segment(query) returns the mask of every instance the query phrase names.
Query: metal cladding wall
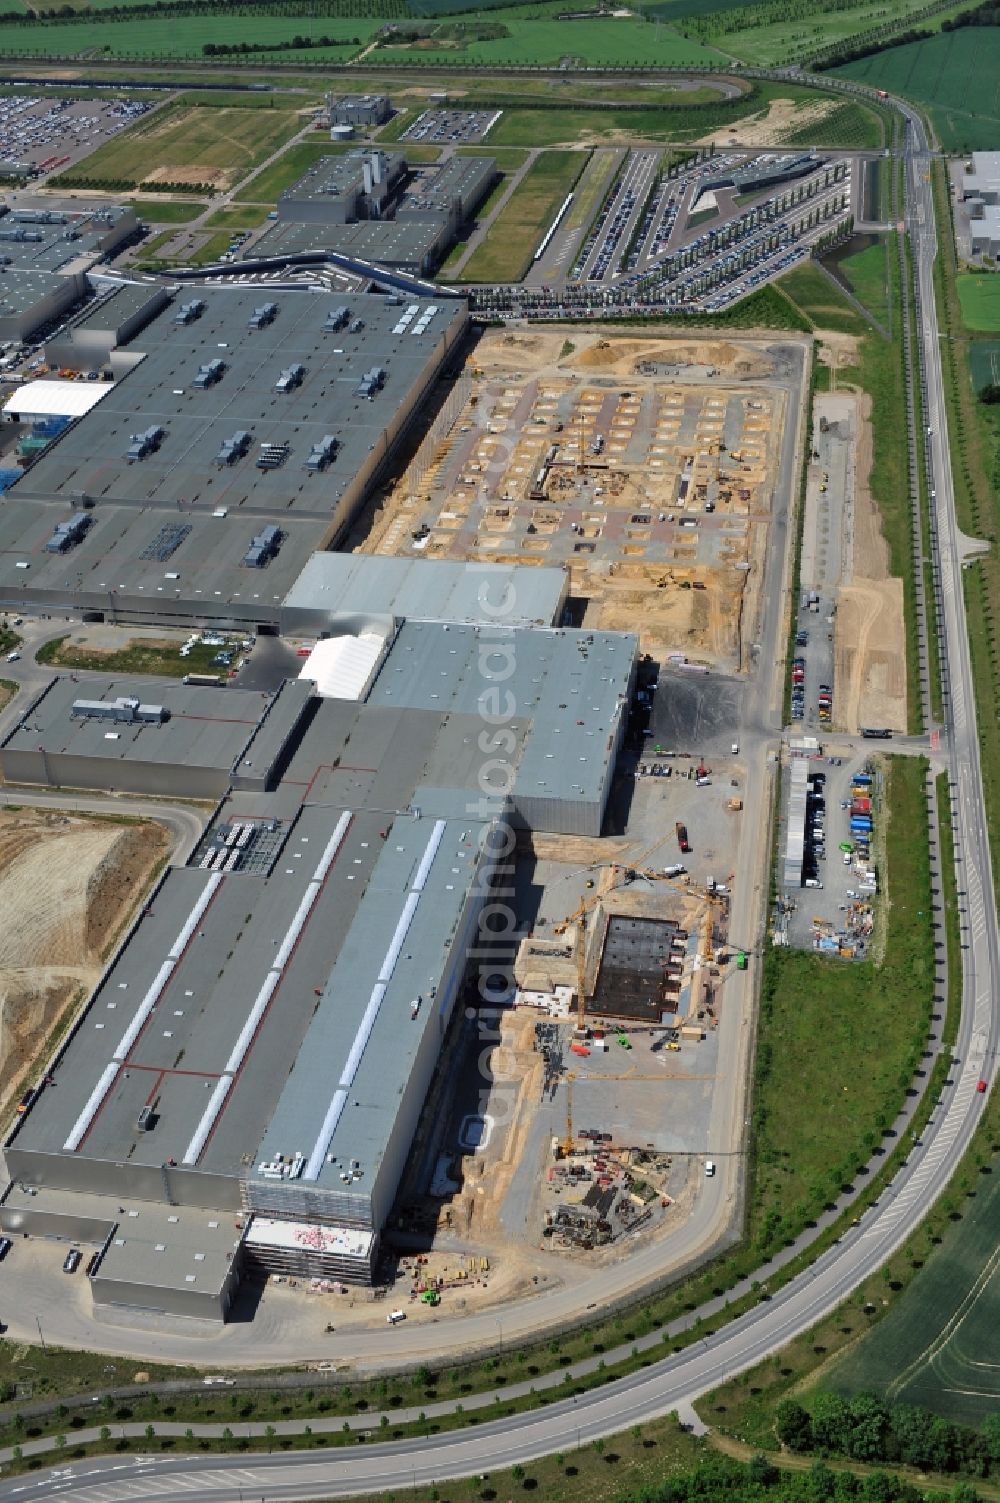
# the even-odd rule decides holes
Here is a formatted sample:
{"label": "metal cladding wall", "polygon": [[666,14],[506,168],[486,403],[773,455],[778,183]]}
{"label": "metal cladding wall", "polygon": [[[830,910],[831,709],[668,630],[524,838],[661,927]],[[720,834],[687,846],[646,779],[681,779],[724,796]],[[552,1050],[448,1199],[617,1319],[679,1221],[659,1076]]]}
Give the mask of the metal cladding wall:
{"label": "metal cladding wall", "polygon": [[162,1203],[166,1200],[179,1205],[208,1210],[241,1211],[239,1185],[234,1177],[207,1173],[181,1166],[160,1166],[100,1160],[71,1152],[54,1153],[17,1148],[16,1142],[3,1150],[10,1178],[27,1184]]}
{"label": "metal cladding wall", "polygon": [[63,277],[53,276],[51,290],[30,307],[18,312],[0,314],[0,340],[27,340],[38,329],[57,318],[82,298],[87,290],[85,275],[81,272]]}
{"label": "metal cladding wall", "polygon": [[102,1246],[112,1232],[115,1223],[97,1218],[34,1210],[28,1207],[19,1208],[0,1206],[0,1232],[12,1238],[23,1235],[60,1239],[83,1244]]}
{"label": "metal cladding wall", "polygon": [[90,1281],[95,1305],[146,1311],[185,1318],[219,1321],[225,1319],[239,1283],[238,1256],[234,1254],[234,1262],[227,1279],[219,1291],[197,1291],[120,1281],[102,1277],[99,1271]]}
{"label": "metal cladding wall", "polygon": [[229,788],[228,769],[186,766],[180,767],[123,757],[91,757],[46,753],[43,749],[33,750],[0,750],[0,769],[6,782],[78,789],[111,791],[218,800]]}

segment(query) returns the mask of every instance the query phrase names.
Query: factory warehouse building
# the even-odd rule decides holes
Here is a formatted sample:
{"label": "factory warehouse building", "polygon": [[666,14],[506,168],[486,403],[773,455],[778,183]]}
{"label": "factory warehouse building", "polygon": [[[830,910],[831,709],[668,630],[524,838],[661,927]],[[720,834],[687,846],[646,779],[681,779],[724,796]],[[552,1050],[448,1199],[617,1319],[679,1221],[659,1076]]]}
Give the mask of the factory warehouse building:
{"label": "factory warehouse building", "polygon": [[[2,1231],[73,1237],[98,1249],[90,1277],[95,1307],[152,1309],[190,1318],[226,1318],[243,1269],[257,1269],[370,1283],[377,1275],[380,1246],[436,1070],[447,1069],[454,1014],[508,825],[555,832],[599,834],[634,683],[638,642],[629,634],[393,618],[355,698],[324,695],[309,677],[287,680],[275,696],[154,685],[139,696],[119,679],[73,686],[60,679],[28,712],[56,754],[92,772],[104,726],[116,737],[103,753],[116,770],[134,754],[136,786],[173,762],[182,770],[192,747],[214,778],[224,766],[227,788],[189,861],[165,871],[3,1145],[9,1181],[0,1209]],[[507,777],[484,777],[483,716],[497,642],[513,666],[507,680],[516,710],[505,727]],[[23,724],[1,754],[39,756]],[[223,696],[241,710],[225,733],[212,719]],[[418,598],[424,593],[412,579],[396,584]]]}
{"label": "factory warehouse building", "polygon": [[109,356],[120,376],[99,401],[55,439],[6,493],[0,521],[0,603],[12,609],[92,611],[114,622],[277,626],[283,600],[315,551],[333,546],[351,525],[468,328],[468,309],[461,300],[230,287],[186,289],[155,310],[140,329],[124,320],[126,343]]}

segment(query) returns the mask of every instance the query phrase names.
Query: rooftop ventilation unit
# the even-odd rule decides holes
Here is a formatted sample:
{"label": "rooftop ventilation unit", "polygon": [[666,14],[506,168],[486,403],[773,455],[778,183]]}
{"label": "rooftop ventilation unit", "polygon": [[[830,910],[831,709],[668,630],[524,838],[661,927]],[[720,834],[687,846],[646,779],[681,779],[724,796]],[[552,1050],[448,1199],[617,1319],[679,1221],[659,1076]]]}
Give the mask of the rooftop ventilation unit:
{"label": "rooftop ventilation unit", "polygon": [[334,332],[344,327],[349,321],[349,311],[346,307],[342,306],[332,310],[328,313],[323,327],[325,332]]}
{"label": "rooftop ventilation unit", "polygon": [[323,439],[314,445],[304,467],[311,471],[322,471],[334,459],[339,448],[339,441],[334,435],[326,435]]}
{"label": "rooftop ventilation unit", "polygon": [[195,299],[181,305],[173,320],[176,325],[187,325],[198,319],[205,310],[206,304],[204,300]]}
{"label": "rooftop ventilation unit", "polygon": [[386,373],[383,368],[376,366],[363,376],[356,390],[356,394],[371,400],[376,392],[381,389],[385,381]]}
{"label": "rooftop ventilation unit", "polygon": [[349,330],[352,334],[359,333],[365,327],[364,322],[361,318],[356,318],[349,324]]}
{"label": "rooftop ventilation unit", "polygon": [[278,551],[283,535],[276,526],[269,525],[251,539],[251,543],[243,559],[244,567],[263,568],[268,564]]}
{"label": "rooftop ventilation unit", "polygon": [[71,710],[71,717],[109,720],[120,723],[141,723],[162,724],[170,718],[170,712],[165,706],[154,704],[143,705],[136,697],[120,696],[112,701],[104,701],[80,699],[74,701]]}
{"label": "rooftop ventilation unit", "polygon": [[144,459],[159,448],[165,435],[166,431],[161,425],[152,425],[139,434],[130,435],[130,442],[125,457],[130,462]]}
{"label": "rooftop ventilation unit", "polygon": [[271,470],[279,468],[286,460],[290,451],[290,445],[286,442],[281,443],[262,443],[256,462],[257,468],[261,470]]}
{"label": "rooftop ventilation unit", "polygon": [[292,391],[302,384],[307,370],[302,364],[296,363],[284,369],[275,384],[275,391],[287,393]]}
{"label": "rooftop ventilation unit", "polygon": [[252,432],[245,430],[238,430],[228,438],[224,440],[216,458],[216,462],[219,467],[229,466],[235,463],[247,453],[252,443]]}
{"label": "rooftop ventilation unit", "polygon": [[200,389],[206,389],[220,381],[227,367],[225,362],[218,357],[205,364],[201,365],[193,381],[193,386]]}
{"label": "rooftop ventilation unit", "polygon": [[67,521],[57,524],[51,537],[45,545],[46,551],[53,553],[64,553],[82,540],[92,522],[92,516],[80,512]]}
{"label": "rooftop ventilation unit", "polygon": [[270,324],[276,318],[278,311],[278,305],[273,302],[268,302],[255,308],[249,318],[248,327],[252,329],[260,329]]}

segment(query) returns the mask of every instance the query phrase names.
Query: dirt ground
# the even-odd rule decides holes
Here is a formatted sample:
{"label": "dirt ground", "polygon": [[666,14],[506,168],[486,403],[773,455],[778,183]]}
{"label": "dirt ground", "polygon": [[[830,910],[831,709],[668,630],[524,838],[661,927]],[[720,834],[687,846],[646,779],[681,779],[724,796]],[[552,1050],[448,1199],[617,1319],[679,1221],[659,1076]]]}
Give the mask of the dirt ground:
{"label": "dirt ground", "polygon": [[652,337],[573,325],[564,329],[486,334],[470,354],[462,381],[409,466],[386,495],[359,550],[403,556],[418,548],[424,556],[567,567],[588,629],[640,630],[643,649],[661,657],[671,651],[731,669],[742,667],[742,623],[755,620],[782,435],[792,399],[775,381],[775,363],[765,343],[751,339]]}
{"label": "dirt ground", "polygon": [[162,827],[150,822],[128,825],[27,809],[0,812],[0,911],[5,915],[0,934],[0,1114],[8,1108],[35,1062],[35,1057],[66,1005],[95,985],[105,960],[157,866],[168,851],[168,835]]}
{"label": "dirt ground", "polygon": [[766,109],[737,122],[731,127],[723,127],[702,137],[697,145],[726,145],[736,138],[741,145],[767,147],[781,145],[787,137],[789,128],[794,126],[796,131],[802,127],[814,125],[825,117],[837,105],[835,100],[822,100],[799,107],[791,99],[773,99]]}
{"label": "dirt ground", "polygon": [[903,580],[889,576],[889,552],[869,483],[872,458],[872,428],[870,418],[870,397],[862,393],[857,404],[857,441],[855,455],[853,558],[845,561],[844,580],[839,593],[835,635],[835,667],[840,721],[851,733],[868,724],[905,732],[907,724]]}

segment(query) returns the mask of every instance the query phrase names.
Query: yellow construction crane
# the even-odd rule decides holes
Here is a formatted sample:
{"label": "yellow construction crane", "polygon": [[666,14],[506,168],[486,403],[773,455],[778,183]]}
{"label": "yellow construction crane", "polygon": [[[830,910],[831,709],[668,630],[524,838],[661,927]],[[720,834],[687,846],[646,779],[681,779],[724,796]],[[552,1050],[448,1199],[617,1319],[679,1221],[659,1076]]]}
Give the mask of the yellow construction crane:
{"label": "yellow construction crane", "polygon": [[573,1121],[572,1112],[574,1072],[568,1072],[565,1077],[566,1099],[566,1122],[565,1135],[560,1146],[562,1156],[567,1157],[572,1154],[574,1146]]}

